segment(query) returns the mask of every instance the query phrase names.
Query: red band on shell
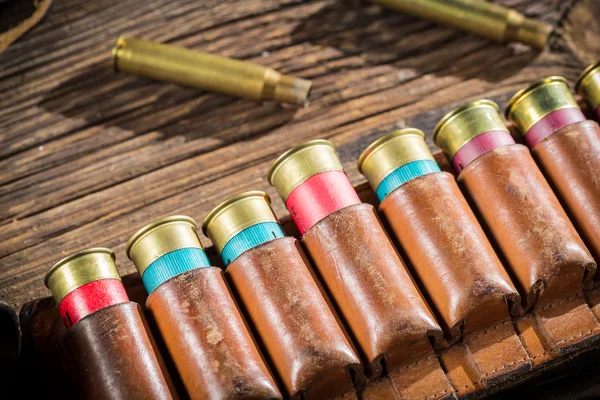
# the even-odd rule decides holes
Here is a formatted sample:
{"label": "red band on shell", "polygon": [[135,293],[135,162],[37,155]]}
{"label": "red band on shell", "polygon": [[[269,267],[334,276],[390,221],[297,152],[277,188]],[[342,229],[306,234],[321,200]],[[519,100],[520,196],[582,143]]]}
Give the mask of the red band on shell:
{"label": "red band on shell", "polygon": [[313,176],[306,180],[292,191],[288,197],[286,205],[297,227],[302,235],[312,227],[316,223],[330,214],[336,211],[351,205],[360,204],[361,202],[349,179],[343,171],[327,171]]}
{"label": "red band on shell", "polygon": [[116,279],[100,279],[102,280],[93,281],[82,286],[76,289],[63,298],[58,307],[61,316],[68,329],[82,318],[98,310],[115,304],[124,303],[129,301],[127,294],[121,281]]}
{"label": "red band on shell", "polygon": [[532,149],[544,139],[561,128],[568,125],[586,120],[585,116],[579,108],[568,108],[554,111],[543,118],[531,127],[525,136],[525,140],[529,148]]}
{"label": "red band on shell", "polygon": [[459,149],[452,159],[452,164],[454,171],[458,174],[475,159],[484,154],[499,147],[516,143],[509,132],[498,130],[494,130],[478,135],[469,141]]}

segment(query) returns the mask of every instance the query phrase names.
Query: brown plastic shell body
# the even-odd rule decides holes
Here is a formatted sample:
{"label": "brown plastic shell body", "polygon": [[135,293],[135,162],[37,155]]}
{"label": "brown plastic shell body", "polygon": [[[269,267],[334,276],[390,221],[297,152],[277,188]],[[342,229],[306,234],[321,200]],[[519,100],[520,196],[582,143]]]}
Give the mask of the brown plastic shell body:
{"label": "brown plastic shell body", "polygon": [[307,231],[302,239],[310,254],[320,275],[356,342],[367,365],[367,373],[374,374],[383,356],[388,372],[431,352],[428,334],[440,338],[441,331],[401,259],[382,226],[372,206],[367,204],[358,204],[337,211],[324,218]]}
{"label": "brown plastic shell body", "polygon": [[518,282],[523,295],[527,295],[527,306],[531,306],[537,297],[539,304],[565,297],[582,290],[584,278],[591,278],[590,273],[594,271],[596,266],[591,256],[526,147],[518,144],[514,144],[497,148],[477,158],[462,171],[458,178],[459,183],[463,185],[501,251]]}
{"label": "brown plastic shell body", "polygon": [[81,397],[89,399],[168,399],[177,398],[153,339],[149,335],[149,330],[139,305],[133,302],[128,302],[107,307],[86,316],[71,327],[65,335],[65,348],[72,363],[73,371],[77,376]]}
{"label": "brown plastic shell body", "polygon": [[226,274],[241,301],[241,305],[263,344],[267,354],[286,390],[287,396],[306,399],[322,399],[340,396],[351,390],[353,386],[350,369],[359,368],[360,362],[310,271],[309,265],[296,238],[284,237],[262,244],[243,253],[227,267]]}
{"label": "brown plastic shell body", "polygon": [[558,196],[583,238],[596,261],[600,260],[600,127],[595,121],[584,121],[563,127],[538,144],[532,151],[534,157]]}
{"label": "brown plastic shell body", "polygon": [[519,304],[518,293],[462,194],[453,176],[445,171],[425,175],[409,181],[393,191],[382,201],[380,209],[389,223],[437,313],[453,339],[459,338],[461,325],[465,333],[488,326],[509,317],[508,298],[511,304]]}
{"label": "brown plastic shell body", "polygon": [[163,283],[149,295],[146,305],[152,314],[175,366],[191,399],[229,399],[238,398],[267,399],[280,398],[281,396],[230,293],[221,270],[216,267],[206,267],[191,270],[176,276]]}

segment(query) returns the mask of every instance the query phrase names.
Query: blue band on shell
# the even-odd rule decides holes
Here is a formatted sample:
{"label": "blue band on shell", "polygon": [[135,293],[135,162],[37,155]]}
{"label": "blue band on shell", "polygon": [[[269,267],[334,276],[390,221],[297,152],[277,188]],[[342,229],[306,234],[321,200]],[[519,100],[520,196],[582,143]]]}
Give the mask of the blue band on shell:
{"label": "blue band on shell", "polygon": [[413,179],[430,173],[441,172],[439,165],[435,161],[429,160],[416,160],[403,165],[399,167],[384,178],[376,189],[377,196],[380,202],[384,200],[387,195],[402,185]]}
{"label": "blue band on shell", "polygon": [[275,239],[284,237],[284,234],[281,228],[277,222],[263,222],[249,227],[241,231],[228,241],[221,252],[221,258],[226,267],[239,256],[246,251],[261,244]]}
{"label": "blue band on shell", "polygon": [[183,248],[164,254],[150,264],[144,272],[142,280],[148,294],[152,293],[157,287],[166,281],[180,274],[196,268],[207,267],[212,266],[204,250],[199,248]]}

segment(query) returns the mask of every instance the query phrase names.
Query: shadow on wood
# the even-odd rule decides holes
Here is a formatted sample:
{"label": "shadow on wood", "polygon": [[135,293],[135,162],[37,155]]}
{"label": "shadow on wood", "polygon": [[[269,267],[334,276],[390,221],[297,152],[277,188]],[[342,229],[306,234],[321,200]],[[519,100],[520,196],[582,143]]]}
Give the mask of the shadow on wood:
{"label": "shadow on wood", "polygon": [[[69,118],[83,120],[85,125],[78,129],[100,125],[105,126],[113,126],[133,132],[138,136],[157,131],[163,140],[182,135],[187,141],[211,137],[220,141],[223,146],[244,139],[261,136],[291,120],[298,109],[274,103],[260,103],[243,99],[238,99],[215,93],[207,93],[194,88],[185,87],[170,83],[154,81],[146,78],[114,72],[110,61],[105,61],[86,68],[49,92],[38,105],[51,112],[61,114]],[[251,129],[253,134],[238,134],[236,127],[254,125]]]}
{"label": "shadow on wood", "polygon": [[[384,9],[364,1],[336,2],[307,18],[292,33],[295,42],[307,41],[325,47],[333,47],[348,56],[354,55],[363,59],[366,65],[391,64],[400,70],[411,69],[417,71],[419,75],[427,74],[460,76],[466,79],[477,78],[492,82],[499,82],[523,69],[538,55],[539,51],[522,46],[497,43],[393,11]],[[485,65],[496,66],[502,62],[503,68],[481,69]],[[480,51],[484,48],[488,51]]]}

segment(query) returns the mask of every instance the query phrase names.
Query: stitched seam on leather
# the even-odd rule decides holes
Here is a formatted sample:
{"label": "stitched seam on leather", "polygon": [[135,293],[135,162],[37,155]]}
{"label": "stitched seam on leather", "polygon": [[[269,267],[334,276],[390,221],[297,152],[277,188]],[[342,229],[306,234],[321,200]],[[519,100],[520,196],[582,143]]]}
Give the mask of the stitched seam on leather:
{"label": "stitched seam on leather", "polygon": [[484,376],[480,381],[483,381],[483,379],[497,372],[503,371],[505,369],[509,367],[522,364],[526,362],[529,358],[528,356],[527,356],[520,359],[504,365],[492,371],[487,372]]}
{"label": "stitched seam on leather", "polygon": [[425,397],[425,400],[434,400],[439,398],[450,392],[450,390],[446,389],[445,390],[436,394],[431,396]]}
{"label": "stitched seam on leather", "polygon": [[[402,367],[396,370],[396,373],[410,368],[434,358],[437,359],[437,355],[433,354],[423,359],[408,365]],[[430,396],[424,398],[424,400],[434,400],[439,398],[450,392],[450,390],[446,389],[445,390]],[[402,396],[398,393],[397,389],[390,378],[390,382],[393,389],[398,398],[402,399]],[[446,379],[448,379],[445,373]]]}
{"label": "stitched seam on leather", "polygon": [[388,376],[386,379],[388,380],[396,398],[396,399],[400,400],[404,399],[403,398],[398,391],[394,383],[390,377]]}
{"label": "stitched seam on leather", "polygon": [[395,371],[397,372],[410,368],[427,361],[433,358],[437,358],[437,355],[434,354],[427,357],[411,364],[399,368]]}
{"label": "stitched seam on leather", "polygon": [[513,324],[512,320],[507,320],[509,321],[505,321],[494,326],[467,339],[469,342],[469,340],[473,340],[483,335],[499,328],[507,324]]}
{"label": "stitched seam on leather", "polygon": [[571,344],[574,340],[572,339],[574,339],[594,333],[596,333],[600,332],[600,329],[596,328],[593,328],[585,332],[581,332],[568,338],[559,340],[556,344],[558,346],[565,344]]}
{"label": "stitched seam on leather", "polygon": [[552,350],[548,350],[543,353],[539,355],[535,356],[531,358],[532,361],[537,359],[542,358],[549,354],[549,353],[553,352]]}
{"label": "stitched seam on leather", "polygon": [[583,296],[583,292],[581,292],[574,295],[572,295],[562,300],[556,301],[548,304],[536,309],[534,309],[534,312],[537,312],[542,311],[546,309],[554,307],[558,305],[579,297]]}
{"label": "stitched seam on leather", "polygon": [[[570,337],[561,339],[554,343],[554,347],[558,347],[572,344],[576,339],[584,336],[599,333],[600,329],[596,327],[585,332],[581,332]],[[536,310],[534,310],[534,314],[539,318],[545,318],[537,313],[539,312],[548,309],[576,298],[582,297],[584,296],[583,292],[579,292],[566,298],[565,299],[548,304]],[[542,355],[532,358],[532,360],[542,357],[556,349],[552,349],[543,353]],[[591,309],[584,297],[584,301],[582,305],[586,305],[591,311]],[[547,330],[543,324],[540,327],[543,331]],[[546,331],[546,335],[550,334]]]}
{"label": "stitched seam on leather", "polygon": [[519,365],[525,363],[529,360],[529,357],[525,357],[523,358],[506,364],[492,371],[487,372],[484,376],[477,381],[459,388],[458,390],[463,390],[465,389],[474,387],[480,384],[484,383],[485,379],[486,378],[492,374],[502,371],[510,367],[515,365]]}

